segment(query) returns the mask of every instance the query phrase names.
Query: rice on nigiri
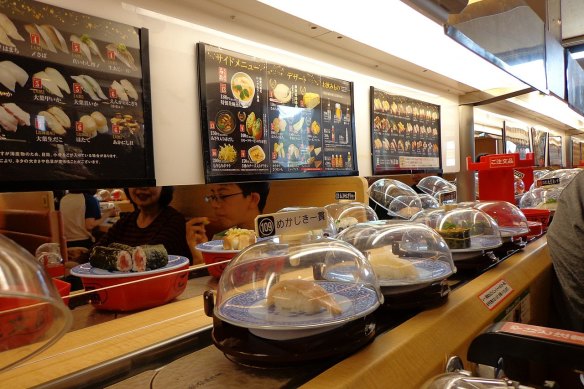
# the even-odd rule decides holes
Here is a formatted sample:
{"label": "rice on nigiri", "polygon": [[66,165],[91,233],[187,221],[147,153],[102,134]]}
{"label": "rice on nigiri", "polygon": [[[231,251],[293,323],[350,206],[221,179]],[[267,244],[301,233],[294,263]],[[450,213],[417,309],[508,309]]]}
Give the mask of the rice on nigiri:
{"label": "rice on nigiri", "polygon": [[5,131],[14,132],[17,130],[18,120],[5,109],[4,107],[0,106],[0,125]]}
{"label": "rice on nigiri", "polygon": [[62,98],[63,95],[59,87],[55,81],[44,71],[41,71],[34,74],[33,77],[41,80],[42,88],[52,94]]}
{"label": "rice on nigiri", "polygon": [[30,114],[21,109],[19,106],[14,103],[4,103],[2,105],[6,111],[7,111],[12,115],[18,120],[18,124],[30,126]]}
{"label": "rice on nigiri", "polygon": [[70,94],[70,90],[69,86],[67,82],[60,72],[55,69],[51,67],[46,67],[44,71],[51,79],[51,80],[55,82],[59,88],[68,94]]}
{"label": "rice on nigiri", "polygon": [[16,81],[16,79],[14,75],[7,69],[3,67],[0,67],[0,84],[1,84],[8,89],[13,92],[15,91]]}
{"label": "rice on nigiri", "polygon": [[19,66],[14,63],[15,62],[9,61],[0,61],[0,67],[2,67],[9,71],[14,77],[16,81],[20,86],[24,87],[29,77],[27,72]]}
{"label": "rice on nigiri", "polygon": [[12,21],[4,14],[0,12],[0,28],[4,31],[6,35],[13,39],[23,41],[25,40],[18,32],[16,27]]}

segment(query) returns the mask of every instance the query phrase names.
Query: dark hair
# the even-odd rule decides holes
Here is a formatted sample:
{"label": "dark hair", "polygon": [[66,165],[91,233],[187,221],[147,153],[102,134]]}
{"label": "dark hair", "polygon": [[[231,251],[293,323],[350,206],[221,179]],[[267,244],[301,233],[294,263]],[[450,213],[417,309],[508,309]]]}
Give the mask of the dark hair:
{"label": "dark hair", "polygon": [[[162,186],[160,196],[158,202],[158,203],[162,209],[168,206],[172,202],[173,198],[174,187],[172,186]],[[124,192],[131,203],[135,205],[134,202],[131,197],[129,192],[129,188],[124,188]]]}
{"label": "dark hair", "polygon": [[241,189],[244,196],[246,197],[255,192],[259,194],[260,198],[258,205],[258,209],[260,213],[264,210],[269,192],[270,188],[270,182],[247,182],[245,183],[234,183]]}

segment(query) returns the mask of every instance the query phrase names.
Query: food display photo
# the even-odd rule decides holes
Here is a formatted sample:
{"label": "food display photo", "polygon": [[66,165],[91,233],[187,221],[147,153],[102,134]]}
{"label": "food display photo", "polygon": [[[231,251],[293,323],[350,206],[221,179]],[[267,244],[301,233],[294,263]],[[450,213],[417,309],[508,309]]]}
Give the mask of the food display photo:
{"label": "food display photo", "polygon": [[[2,27],[0,42],[0,141],[4,150],[12,154],[33,157],[24,159],[2,159],[0,179],[24,177],[40,181],[66,181],[75,178],[98,180],[105,175],[113,179],[135,178],[144,179],[152,174],[146,166],[152,152],[145,129],[150,119],[144,117],[144,110],[141,35],[146,32],[134,27],[26,0],[0,4]],[[120,162],[128,169],[118,169]]]}
{"label": "food display photo", "polygon": [[205,174],[206,182],[218,182],[230,179],[247,180],[297,178],[326,175],[351,175],[356,173],[354,131],[354,125],[351,113],[353,97],[352,86],[350,82],[330,78],[203,43],[198,43],[199,81],[203,126],[202,139],[204,144]]}
{"label": "food display photo", "polygon": [[396,95],[371,87],[371,129],[372,133],[371,142],[374,174],[381,174],[391,172],[423,170],[440,170],[440,106],[417,100],[408,97]]}

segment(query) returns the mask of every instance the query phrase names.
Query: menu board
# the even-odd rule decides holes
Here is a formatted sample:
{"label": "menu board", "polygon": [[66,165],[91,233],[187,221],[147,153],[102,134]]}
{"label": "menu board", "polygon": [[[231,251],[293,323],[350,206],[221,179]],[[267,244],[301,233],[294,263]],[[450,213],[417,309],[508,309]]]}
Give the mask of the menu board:
{"label": "menu board", "polygon": [[399,172],[422,171],[437,171],[441,170],[440,127],[440,106],[402,96],[394,95],[375,88],[371,86],[371,137],[373,174],[382,174]]}
{"label": "menu board", "polygon": [[148,36],[145,30],[33,1],[13,0],[0,3],[0,170],[0,179],[4,190],[20,190],[72,188],[92,188],[104,186],[134,186],[155,185],[154,175],[147,49]]}
{"label": "menu board", "polygon": [[504,125],[504,131],[505,147],[506,153],[518,153],[521,160],[526,158],[526,154],[530,152],[529,131],[524,128],[514,127],[505,122]]}
{"label": "menu board", "polygon": [[581,145],[583,145],[578,141],[576,141],[573,137],[571,138],[572,144],[572,167],[576,167],[580,165],[580,161],[582,160],[582,149]]}
{"label": "menu board", "polygon": [[548,139],[549,145],[548,149],[549,155],[549,166],[562,166],[562,136],[549,136]]}
{"label": "menu board", "polygon": [[547,132],[531,127],[531,133],[533,146],[534,158],[536,166],[542,167],[546,166],[545,160],[546,152],[547,138],[548,134]]}
{"label": "menu board", "polygon": [[198,57],[203,149],[206,182],[254,181],[260,180],[354,175],[358,174],[355,156],[354,120],[352,113],[353,105],[353,90],[351,82],[323,76],[206,44],[198,43]]}

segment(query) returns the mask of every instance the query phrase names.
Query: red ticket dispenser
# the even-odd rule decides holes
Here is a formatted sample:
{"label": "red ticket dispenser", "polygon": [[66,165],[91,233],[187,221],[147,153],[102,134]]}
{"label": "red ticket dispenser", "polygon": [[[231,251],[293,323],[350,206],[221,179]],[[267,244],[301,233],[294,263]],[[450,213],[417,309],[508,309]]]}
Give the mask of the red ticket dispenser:
{"label": "red ticket dispenser", "polygon": [[478,170],[479,188],[479,196],[480,200],[492,200],[505,201],[515,204],[515,196],[514,183],[516,174],[523,175],[523,180],[526,190],[530,187],[533,182],[533,153],[528,153],[525,160],[521,160],[517,152],[512,154],[493,154],[480,157],[480,162],[472,162],[471,157],[467,157],[467,170]]}

